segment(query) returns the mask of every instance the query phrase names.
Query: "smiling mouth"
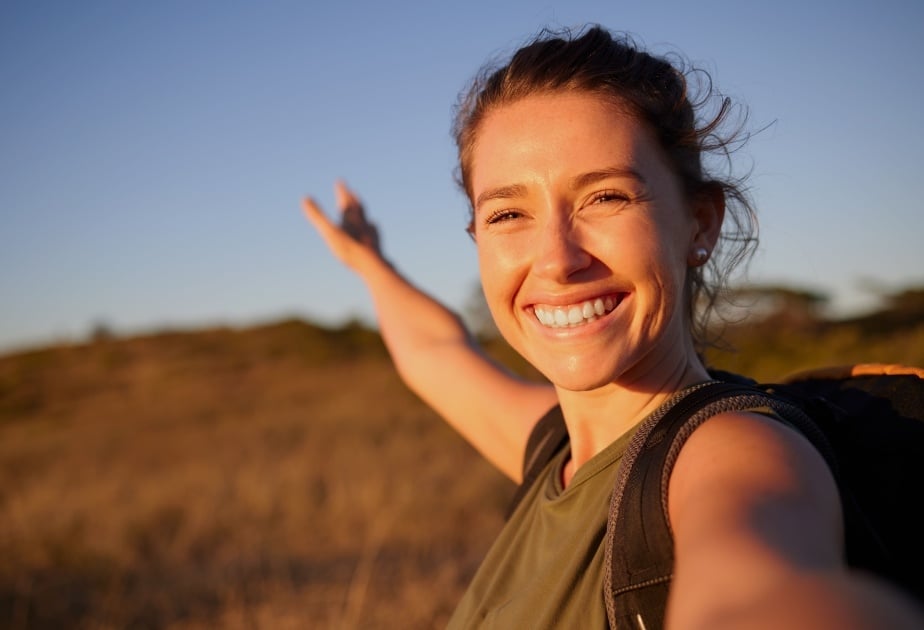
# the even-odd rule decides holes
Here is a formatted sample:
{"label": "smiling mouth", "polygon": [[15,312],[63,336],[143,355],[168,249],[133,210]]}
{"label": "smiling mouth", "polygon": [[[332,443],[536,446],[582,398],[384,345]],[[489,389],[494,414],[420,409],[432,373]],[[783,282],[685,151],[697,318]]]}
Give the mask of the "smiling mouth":
{"label": "smiling mouth", "polygon": [[592,322],[614,310],[622,300],[624,296],[620,295],[615,297],[609,296],[566,306],[534,305],[533,310],[536,318],[543,326],[551,328],[567,328],[580,326]]}

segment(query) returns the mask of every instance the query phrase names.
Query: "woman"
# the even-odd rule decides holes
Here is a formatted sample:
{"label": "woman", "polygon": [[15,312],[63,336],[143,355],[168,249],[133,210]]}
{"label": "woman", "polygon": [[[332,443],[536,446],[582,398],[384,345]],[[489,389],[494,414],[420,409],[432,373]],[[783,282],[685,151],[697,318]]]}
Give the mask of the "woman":
{"label": "woman", "polygon": [[[608,627],[602,596],[603,544],[609,497],[621,457],[634,429],[660,405],[686,388],[711,379],[698,353],[704,341],[694,306],[709,298],[752,241],[748,200],[736,186],[704,171],[703,152],[728,146],[715,137],[729,104],[723,100],[714,121],[697,121],[682,71],[595,26],[574,37],[545,35],[518,51],[505,66],[482,73],[459,105],[455,127],[459,156],[459,179],[472,205],[470,232],[477,246],[482,284],[494,320],[506,340],[547,378],[551,385],[523,382],[484,358],[455,315],[411,285],[385,261],[356,196],[341,183],[336,187],[344,224],[335,226],[309,198],[304,211],[334,253],[364,280],[372,296],[385,341],[404,380],[505,474],[519,483],[526,441],[537,420],[555,403],[561,405],[570,441],[526,494],[485,559],[449,627]],[[921,617],[905,597],[874,580],[850,573],[843,563],[841,508],[835,483],[822,458],[800,434],[758,412],[726,412],[713,417],[694,432],[680,453],[668,488],[668,509],[675,542],[675,571],[666,613],[669,628],[921,627]]]}

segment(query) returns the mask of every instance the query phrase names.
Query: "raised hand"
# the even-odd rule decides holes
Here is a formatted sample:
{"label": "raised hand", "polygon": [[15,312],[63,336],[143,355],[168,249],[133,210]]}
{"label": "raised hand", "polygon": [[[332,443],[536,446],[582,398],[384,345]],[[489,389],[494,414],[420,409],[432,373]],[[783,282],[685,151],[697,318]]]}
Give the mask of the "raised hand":
{"label": "raised hand", "polygon": [[378,231],[375,225],[367,219],[361,202],[354,192],[348,188],[344,182],[338,180],[335,185],[336,202],[340,210],[340,221],[339,225],[332,221],[311,197],[303,199],[303,212],[321,236],[333,254],[343,263],[354,270],[360,272],[363,264],[373,258],[384,263],[380,245]]}

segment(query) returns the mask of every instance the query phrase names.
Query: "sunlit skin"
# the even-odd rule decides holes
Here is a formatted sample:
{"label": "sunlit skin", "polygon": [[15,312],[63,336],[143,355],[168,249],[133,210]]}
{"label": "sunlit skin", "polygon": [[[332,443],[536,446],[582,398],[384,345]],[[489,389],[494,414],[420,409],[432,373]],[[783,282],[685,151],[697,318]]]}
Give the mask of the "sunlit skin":
{"label": "sunlit skin", "polygon": [[[497,324],[506,340],[561,390],[585,391],[614,386],[648,392],[671,391],[671,381],[682,386],[707,377],[694,351],[685,315],[684,286],[692,250],[700,244],[710,250],[714,244],[712,224],[702,225],[649,128],[613,102],[588,93],[552,93],[531,96],[491,111],[480,125],[472,158],[472,194],[475,205],[474,229],[485,296]],[[616,303],[614,310],[573,327],[549,327],[538,321],[536,309],[554,313],[554,307],[570,307],[599,299]]]}

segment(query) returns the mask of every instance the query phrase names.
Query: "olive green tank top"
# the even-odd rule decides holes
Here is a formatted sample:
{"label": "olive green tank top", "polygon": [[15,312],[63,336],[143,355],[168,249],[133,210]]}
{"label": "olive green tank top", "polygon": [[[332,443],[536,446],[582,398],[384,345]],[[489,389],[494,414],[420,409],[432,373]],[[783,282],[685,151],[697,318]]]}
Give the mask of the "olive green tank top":
{"label": "olive green tank top", "polygon": [[581,466],[566,489],[562,490],[561,469],[569,454],[567,446],[554,457],[513,514],[490,549],[448,624],[450,630],[479,628],[528,629],[575,628],[588,629],[608,627],[603,594],[604,559],[604,541],[609,505],[619,465],[633,432],[629,432]]}

